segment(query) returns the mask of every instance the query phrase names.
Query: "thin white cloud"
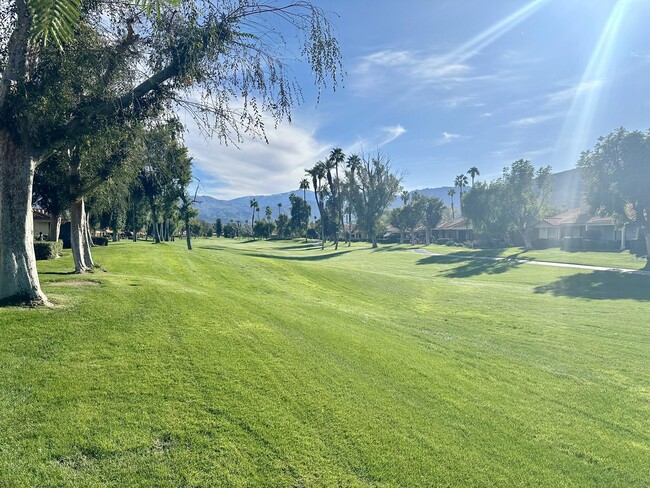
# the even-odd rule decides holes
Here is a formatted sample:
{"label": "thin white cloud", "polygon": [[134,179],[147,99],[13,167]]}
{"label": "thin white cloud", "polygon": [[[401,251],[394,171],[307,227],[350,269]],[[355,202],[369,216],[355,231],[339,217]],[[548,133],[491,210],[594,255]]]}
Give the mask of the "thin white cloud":
{"label": "thin white cloud", "polygon": [[592,80],[594,81],[583,82],[571,87],[566,88],[549,94],[546,97],[546,101],[548,105],[557,105],[571,101],[578,95],[584,92],[602,87],[604,83],[600,80]]}
{"label": "thin white cloud", "polygon": [[386,137],[380,145],[383,146],[391,142],[406,133],[406,129],[399,124],[391,127],[386,127],[381,130],[386,133]]}
{"label": "thin white cloud", "polygon": [[558,113],[545,114],[517,119],[507,124],[508,126],[515,127],[524,127],[541,124],[542,123],[562,117],[566,115],[564,112],[556,112]]}
{"label": "thin white cloud", "polygon": [[358,154],[363,153],[368,150],[372,150],[379,149],[400,137],[408,131],[400,124],[396,124],[398,125],[379,128],[376,133],[370,136],[363,137],[359,137],[353,142],[344,148],[344,152],[347,154]]}
{"label": "thin white cloud", "polygon": [[639,59],[644,63],[650,63],[650,53],[644,52],[631,52],[631,57]]}
{"label": "thin white cloud", "polygon": [[459,134],[444,131],[439,138],[434,141],[435,146],[436,145],[442,145],[451,143],[460,139],[464,138],[466,137]]}
{"label": "thin white cloud", "polygon": [[419,86],[443,85],[462,82],[473,71],[472,67],[466,64],[451,61],[447,62],[440,55],[406,50],[384,50],[367,55],[361,58],[356,68],[352,70],[352,86],[361,92],[366,92],[372,88],[388,86],[394,86],[397,79],[402,83],[407,82],[412,88]]}

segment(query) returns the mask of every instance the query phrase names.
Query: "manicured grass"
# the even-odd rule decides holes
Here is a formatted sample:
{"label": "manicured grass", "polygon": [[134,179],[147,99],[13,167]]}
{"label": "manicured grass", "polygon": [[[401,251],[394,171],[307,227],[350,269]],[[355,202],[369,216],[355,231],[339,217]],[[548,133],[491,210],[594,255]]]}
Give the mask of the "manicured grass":
{"label": "manicured grass", "polygon": [[180,242],[157,245],[125,242],[94,250],[96,259],[107,271],[81,277],[64,273],[73,268],[70,258],[39,263],[45,291],[58,305],[52,309],[0,308],[0,486],[648,486],[650,482],[650,382],[649,353],[650,277],[418,255],[393,245],[371,250],[361,244],[334,252],[295,242],[252,242],[212,239],[195,241],[195,250],[189,253]]}
{"label": "manicured grass", "polygon": [[492,257],[515,258],[519,259],[565,263],[628,269],[642,269],[645,265],[647,259],[638,257],[626,250],[622,251],[601,251],[597,252],[591,251],[567,251],[557,248],[552,248],[541,250],[532,250],[526,251],[522,248],[517,247],[496,249],[472,249],[461,247],[453,247],[437,245],[424,246],[424,248],[433,253],[456,255],[460,257],[477,256]]}

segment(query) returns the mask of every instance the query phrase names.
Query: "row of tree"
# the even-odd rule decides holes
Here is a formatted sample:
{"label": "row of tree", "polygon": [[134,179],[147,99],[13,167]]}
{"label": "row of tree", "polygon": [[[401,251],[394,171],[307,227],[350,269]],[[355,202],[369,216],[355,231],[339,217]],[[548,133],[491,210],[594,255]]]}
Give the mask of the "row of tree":
{"label": "row of tree", "polygon": [[493,182],[477,182],[462,198],[463,215],[475,233],[491,240],[506,240],[512,232],[518,233],[524,243],[525,249],[532,249],[530,231],[535,224],[550,212],[551,180],[551,166],[536,169],[530,161],[521,159],[516,161],[509,167],[504,168],[502,176]]}
{"label": "row of tree", "polygon": [[404,190],[401,195],[403,206],[393,209],[390,214],[390,223],[400,230],[400,243],[404,243],[404,236],[409,231],[412,237],[420,226],[424,227],[425,233],[425,244],[430,245],[432,236],[432,230],[439,224],[443,217],[445,207],[443,201],[436,197],[430,197],[417,193],[410,193]]}
{"label": "row of tree", "polygon": [[[302,44],[295,49],[310,65],[318,87],[337,83],[341,71],[339,46],[321,9],[304,0],[286,6],[255,0],[214,2],[209,0],[181,1],[150,0],[74,2],[66,0],[8,0],[0,5],[0,302],[48,303],[39,283],[33,248],[32,195],[34,176],[43,164],[51,164],[63,187],[68,186],[72,217],[75,222],[72,238],[82,243],[87,236],[84,196],[104,184],[125,163],[132,133],[157,121],[165,121],[180,105],[192,116],[207,133],[224,141],[240,141],[243,132],[263,137],[265,116],[277,122],[289,117],[292,106],[301,98],[300,90],[283,61],[288,37]],[[89,154],[103,146],[106,151],[99,164],[89,164]],[[151,175],[146,164],[141,189],[144,196]],[[93,265],[79,259],[76,265],[81,272]],[[164,205],[154,202],[156,209],[165,214]],[[286,36],[287,26],[299,36]],[[66,162],[60,165],[48,162],[53,158]]]}
{"label": "row of tree", "polygon": [[[311,168],[306,170],[306,174],[311,178],[311,187],[313,191],[320,216],[319,221],[321,244],[323,249],[327,239],[332,240],[336,250],[342,235],[350,246],[352,227],[352,215],[356,216],[356,227],[363,232],[374,248],[377,247],[377,234],[380,229],[381,218],[397,196],[401,189],[401,176],[392,171],[390,157],[378,152],[374,155],[360,156],[356,154],[346,156],[340,148],[334,148],[326,159],[318,162]],[[305,193],[310,185],[309,179],[303,179],[300,183],[300,187]],[[345,232],[344,216],[347,217],[348,226]]]}

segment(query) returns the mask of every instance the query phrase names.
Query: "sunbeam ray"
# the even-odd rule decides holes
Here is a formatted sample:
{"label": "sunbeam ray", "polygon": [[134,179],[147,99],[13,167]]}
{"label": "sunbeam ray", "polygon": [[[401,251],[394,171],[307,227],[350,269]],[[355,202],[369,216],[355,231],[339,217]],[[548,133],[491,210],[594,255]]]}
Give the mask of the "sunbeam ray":
{"label": "sunbeam ray", "polygon": [[615,43],[618,37],[619,31],[632,0],[618,0],[611,13],[595,48],[584,71],[580,82],[577,86],[558,141],[558,147],[566,148],[564,153],[575,161],[582,151],[588,148],[589,141],[595,137],[591,133],[595,115],[603,92],[613,56]]}
{"label": "sunbeam ray", "polygon": [[484,48],[492,43],[533,14],[546,3],[550,0],[534,0],[512,14],[491,26],[480,33],[454,50],[441,58],[441,64],[456,63],[461,63],[474,56]]}

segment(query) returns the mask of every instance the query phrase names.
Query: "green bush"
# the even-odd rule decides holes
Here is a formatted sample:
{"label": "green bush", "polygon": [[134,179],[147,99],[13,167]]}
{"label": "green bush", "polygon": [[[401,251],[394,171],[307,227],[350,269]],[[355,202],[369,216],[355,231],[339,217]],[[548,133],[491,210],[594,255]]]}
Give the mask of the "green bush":
{"label": "green bush", "polygon": [[93,237],[93,243],[97,246],[108,246],[109,239],[104,237]]}
{"label": "green bush", "polygon": [[452,240],[448,240],[445,244],[446,246],[451,247],[456,246],[456,242]]}
{"label": "green bush", "polygon": [[44,260],[53,259],[58,257],[63,248],[63,241],[60,240],[56,242],[44,241],[38,241],[34,242],[34,248],[35,256],[36,260]]}

